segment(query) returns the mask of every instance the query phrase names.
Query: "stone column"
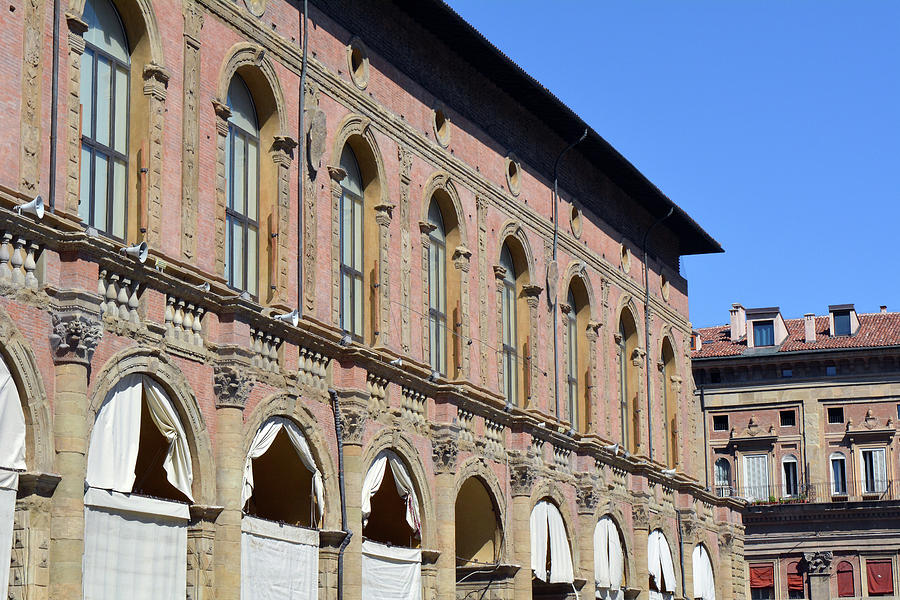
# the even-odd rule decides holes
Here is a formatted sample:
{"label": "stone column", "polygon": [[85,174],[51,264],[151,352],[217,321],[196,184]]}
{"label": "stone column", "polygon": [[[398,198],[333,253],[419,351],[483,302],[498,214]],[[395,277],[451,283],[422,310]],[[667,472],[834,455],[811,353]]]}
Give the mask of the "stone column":
{"label": "stone column", "polygon": [[582,596],[586,598],[593,598],[595,594],[596,584],[594,576],[594,545],[593,540],[596,523],[595,511],[599,499],[598,482],[595,476],[585,473],[577,475],[576,500],[578,515],[578,532],[572,532],[578,535],[579,561],[575,568],[575,578],[585,578],[586,582],[582,590]]}
{"label": "stone column", "polygon": [[804,553],[804,559],[807,563],[809,584],[809,600],[830,600],[830,585],[831,567],[833,556],[831,551],[820,551],[818,552]]}
{"label": "stone column", "polygon": [[49,551],[51,498],[60,480],[59,476],[45,473],[28,472],[20,474],[15,513],[9,589],[9,597],[15,600],[47,600],[49,596]]}
{"label": "stone column", "polygon": [[635,597],[639,600],[648,600],[649,596],[648,585],[649,579],[648,566],[648,545],[650,529],[648,498],[635,499],[632,507],[633,545],[634,557],[633,561],[634,573],[629,573],[628,588],[638,588],[641,592]]}
{"label": "stone column", "polygon": [[442,426],[436,431],[432,444],[432,456],[435,474],[435,508],[438,548],[440,555],[437,560],[437,600],[454,600],[456,593],[455,503],[456,497],[455,478],[458,450],[456,427],[451,426]]}
{"label": "stone column", "polygon": [[53,302],[51,344],[55,366],[55,386],[53,427],[56,450],[56,468],[61,479],[51,500],[50,545],[50,595],[54,598],[80,598],[82,594],[82,559],[84,547],[84,487],[88,442],[88,400],[87,393],[90,363],[94,351],[102,336],[103,330],[99,317],[99,298],[83,292],[68,290],[58,293]]}
{"label": "stone column", "polygon": [[698,542],[699,524],[694,518],[695,514],[689,509],[676,509],[680,515],[681,525],[681,546],[680,550],[684,560],[682,576],[682,590],[678,590],[679,593],[683,591],[684,598],[693,598],[694,585],[693,576],[693,551]]}
{"label": "stone column", "polygon": [[514,589],[513,597],[517,600],[530,600],[532,596],[532,579],[530,539],[531,492],[535,477],[535,465],[521,458],[517,461],[510,464],[509,472],[510,488],[512,497],[511,508],[511,517],[512,538],[510,558],[513,563],[520,566],[514,577],[513,585]]}
{"label": "stone column", "polygon": [[722,524],[717,535],[719,555],[717,563],[713,565],[716,576],[717,597],[721,592],[724,598],[738,598],[737,592],[738,588],[735,575],[739,569],[742,573],[745,567],[743,561],[733,561],[734,552],[733,535],[729,526]]}
{"label": "stone column", "polygon": [[343,600],[362,600],[361,569],[362,520],[361,509],[361,493],[362,484],[368,465],[364,464],[362,455],[365,426],[368,418],[367,399],[363,393],[352,391],[338,391],[340,399],[343,430],[344,459],[345,500],[347,515],[347,527],[353,534],[350,542],[344,551],[343,562]]}
{"label": "stone column", "polygon": [[214,390],[216,398],[216,421],[217,427],[215,445],[217,503],[223,508],[215,523],[215,596],[217,600],[240,600],[241,546],[241,491],[243,475],[243,410],[252,388],[252,381],[248,373],[248,364],[229,361],[215,365]]}
{"label": "stone column", "polygon": [[215,569],[214,557],[215,523],[223,507],[214,506],[192,505],[190,509],[190,522],[188,527],[187,552],[187,563],[186,600],[213,600],[215,587],[214,567]]}

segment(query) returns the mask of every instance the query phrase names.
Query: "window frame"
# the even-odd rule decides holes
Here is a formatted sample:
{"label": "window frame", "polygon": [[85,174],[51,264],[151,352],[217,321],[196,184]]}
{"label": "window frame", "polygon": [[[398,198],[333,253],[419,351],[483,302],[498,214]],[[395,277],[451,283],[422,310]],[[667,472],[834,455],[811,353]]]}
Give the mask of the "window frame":
{"label": "window frame", "polygon": [[[758,500],[763,501],[767,501],[771,494],[771,477],[769,471],[769,457],[768,453],[757,453],[742,454],[743,478],[743,492],[744,497],[754,501]],[[748,481],[750,472],[749,467],[750,460],[759,459],[761,457],[765,467],[764,471],[765,477],[765,483],[751,486]],[[758,491],[764,490],[766,495],[760,496],[752,491],[754,490]]]}
{"label": "window frame", "polygon": [[[783,497],[790,498],[795,498],[800,496],[800,473],[798,459],[792,455],[788,455],[782,458],[782,491]],[[789,470],[789,464],[791,467]]]}
{"label": "window frame", "polygon": [[[868,495],[883,494],[887,489],[888,482],[887,461],[887,449],[882,446],[877,447],[868,447],[860,448],[860,470],[862,489],[863,494]],[[881,455],[881,472],[883,479],[878,478],[878,470],[875,459],[877,455]],[[872,456],[871,464],[867,464],[866,456]]]}
{"label": "window frame", "polygon": [[567,336],[567,358],[566,381],[567,396],[571,426],[577,429],[579,421],[579,406],[578,399],[579,395],[578,372],[578,341],[577,312],[574,294],[570,286],[567,296],[567,303],[570,309],[564,316],[566,320]]}
{"label": "window frame", "polygon": [[[717,497],[729,497],[733,495],[732,484],[731,463],[726,457],[720,457],[714,461],[714,484]],[[725,478],[720,478],[720,472],[724,472]],[[724,465],[724,469],[720,469],[720,465]]]}
{"label": "window frame", "polygon": [[[847,487],[846,456],[841,452],[835,452],[830,455],[829,459],[831,491],[832,497],[843,497],[848,495]],[[840,470],[840,481],[835,476],[835,463],[841,463]],[[836,485],[840,483],[840,486]]]}
{"label": "window frame", "polygon": [[[843,407],[841,406],[832,406],[826,408],[826,417],[828,425],[843,425],[845,422]],[[840,410],[840,420],[832,420],[832,411],[837,411]]]}
{"label": "window frame", "polygon": [[[447,256],[446,231],[440,207],[435,199],[431,199],[427,219],[434,227],[428,234],[429,245],[428,250],[428,318],[429,352],[429,364],[433,370],[444,376],[448,373],[447,359],[449,354],[448,350],[447,277]],[[432,276],[436,269],[439,273],[437,285],[433,280]],[[439,299],[444,309],[434,303],[435,297]],[[432,211],[436,213],[437,219],[433,218]],[[435,293],[436,285],[439,289]]]}
{"label": "window frame", "polygon": [[[356,341],[362,342],[365,328],[365,199],[363,194],[358,194],[344,184],[351,175],[348,171],[340,182],[341,192],[338,209],[339,213],[339,299],[340,307],[339,312],[340,328]],[[343,162],[343,153],[349,151],[356,165],[356,171],[360,178],[359,187],[363,190],[363,182],[358,158],[350,145],[346,145],[342,151],[342,164]],[[349,260],[353,261],[359,245],[359,265],[349,264],[345,258],[345,235],[349,231]],[[350,224],[345,223],[345,214],[348,201],[350,204]],[[351,283],[349,292],[345,294],[345,279],[349,279]],[[355,224],[360,223],[360,231],[356,231]],[[349,304],[345,306],[345,295]],[[360,314],[356,315],[358,309]],[[359,214],[357,219],[357,209]]]}
{"label": "window frame", "polygon": [[[779,426],[784,428],[793,427],[797,426],[796,414],[796,410],[792,409],[787,410],[783,410],[779,411]],[[786,415],[790,415],[790,420],[793,421],[789,424],[785,424],[785,419],[784,419]]]}
{"label": "window frame", "polygon": [[[836,311],[833,313],[834,331],[834,337],[847,337],[851,335],[852,328],[850,310],[844,311]],[[839,317],[840,319],[840,331],[839,328]]]}
{"label": "window frame", "polygon": [[[722,415],[717,415],[713,415],[713,431],[728,431],[730,427],[730,422],[729,415],[726,414]],[[718,427],[716,420],[720,418],[724,418],[725,422],[725,427]]]}
{"label": "window frame", "polygon": [[[775,346],[775,335],[774,320],[770,319],[764,319],[766,320],[753,321],[753,347],[771,347]],[[760,343],[758,332],[764,330],[771,333],[768,343]]]}
{"label": "window frame", "polygon": [[504,243],[501,250],[500,259],[500,264],[505,270],[501,283],[501,350],[503,355],[504,375],[504,395],[508,404],[516,406],[518,397],[518,353],[517,349],[518,337],[517,290],[515,264],[508,246]]}

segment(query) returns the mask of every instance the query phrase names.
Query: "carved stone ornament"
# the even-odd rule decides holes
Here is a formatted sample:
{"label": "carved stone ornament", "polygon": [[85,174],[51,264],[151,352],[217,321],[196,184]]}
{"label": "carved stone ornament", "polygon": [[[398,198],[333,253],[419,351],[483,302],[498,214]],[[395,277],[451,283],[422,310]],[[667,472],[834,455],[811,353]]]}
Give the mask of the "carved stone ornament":
{"label": "carved stone ornament", "polygon": [[333,166],[329,165],[325,168],[327,168],[329,175],[333,181],[338,183],[344,179],[347,175],[346,171],[342,168],[338,166]]}
{"label": "carved stone ornament", "polygon": [[248,372],[235,365],[221,365],[214,368],[214,393],[216,397],[216,408],[229,407],[244,409],[254,382]]}
{"label": "carved stone ornament", "polygon": [[637,529],[649,529],[649,511],[646,504],[639,503],[632,506],[632,515],[633,527]]}
{"label": "carved stone ornament", "polygon": [[440,473],[451,473],[455,471],[458,454],[458,445],[456,437],[450,431],[439,433],[432,443],[432,456],[435,472]]}
{"label": "carved stone ornament", "polygon": [[510,481],[510,488],[513,496],[521,496],[525,495],[530,496],[531,492],[536,476],[534,466],[529,464],[520,464],[515,466],[511,465],[509,473]]}
{"label": "carved stone ornament", "polygon": [[760,432],[760,428],[755,416],[756,415],[751,415],[746,431],[749,436],[755,436]]}
{"label": "carved stone ornament", "polygon": [[313,171],[318,171],[320,167],[322,158],[326,152],[327,118],[325,112],[317,108],[307,111],[307,117],[309,124],[307,134],[307,158],[309,166]]}
{"label": "carved stone ornament", "polygon": [[816,552],[804,553],[804,559],[808,565],[808,573],[815,575],[826,575],[830,573],[833,556],[832,551],[818,551]]}
{"label": "carved stone ornament", "polygon": [[361,403],[342,402],[341,407],[342,429],[342,435],[344,443],[357,445],[362,444],[367,420],[368,420],[368,411],[365,405]]}
{"label": "carved stone ornament", "polygon": [[595,509],[599,500],[599,494],[596,487],[592,481],[585,481],[576,487],[576,501],[579,511],[583,513],[592,513]]}
{"label": "carved stone ornament", "polygon": [[496,279],[501,280],[506,277],[507,270],[504,266],[500,265],[493,265],[493,269],[494,275]]}
{"label": "carved stone ornament", "polygon": [[54,353],[54,360],[58,363],[74,362],[86,364],[90,363],[92,356],[103,335],[103,327],[100,321],[94,316],[76,312],[53,312],[52,317],[52,331],[49,340]]}

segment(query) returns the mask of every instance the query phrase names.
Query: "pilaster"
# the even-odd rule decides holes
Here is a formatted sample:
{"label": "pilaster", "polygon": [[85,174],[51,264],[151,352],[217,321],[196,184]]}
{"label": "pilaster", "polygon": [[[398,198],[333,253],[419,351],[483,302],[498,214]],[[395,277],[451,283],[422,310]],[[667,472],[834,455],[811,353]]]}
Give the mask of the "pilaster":
{"label": "pilaster", "polygon": [[363,463],[363,443],[368,413],[368,398],[362,392],[343,390],[339,390],[338,395],[340,400],[343,429],[345,494],[348,527],[354,534],[344,553],[343,578],[343,594],[345,600],[362,600],[361,573],[362,517],[361,512],[361,503],[362,485],[368,465]]}
{"label": "pilaster", "polygon": [[510,489],[512,497],[512,514],[511,522],[512,532],[511,557],[514,563],[520,566],[514,577],[514,592],[513,597],[519,600],[530,600],[532,596],[532,578],[530,540],[531,493],[535,478],[535,470],[534,465],[523,457],[519,457],[516,461],[510,463],[509,471]]}
{"label": "pilaster", "polygon": [[45,600],[49,599],[50,565],[49,559],[51,498],[60,480],[58,475],[45,473],[28,472],[19,474],[18,498],[16,502],[13,531],[13,542],[9,588],[9,597],[14,600]]}
{"label": "pilaster", "polygon": [[199,147],[199,111],[198,92],[200,88],[199,77],[201,64],[200,53],[200,34],[203,24],[205,13],[195,0],[186,0],[182,7],[184,22],[184,57],[182,123],[182,176],[181,255],[186,262],[194,262],[196,258],[199,181],[198,155]]}
{"label": "pilaster", "polygon": [[833,555],[831,551],[816,551],[818,552],[804,553],[804,559],[807,564],[809,583],[809,600],[830,600],[831,596],[830,591],[830,584],[831,570]]}
{"label": "pilaster", "polygon": [[437,570],[436,583],[438,600],[455,600],[456,591],[455,502],[456,498],[455,479],[458,452],[457,435],[458,431],[455,426],[445,426],[436,427],[432,442],[432,457],[435,475],[435,512],[439,555],[436,565]]}

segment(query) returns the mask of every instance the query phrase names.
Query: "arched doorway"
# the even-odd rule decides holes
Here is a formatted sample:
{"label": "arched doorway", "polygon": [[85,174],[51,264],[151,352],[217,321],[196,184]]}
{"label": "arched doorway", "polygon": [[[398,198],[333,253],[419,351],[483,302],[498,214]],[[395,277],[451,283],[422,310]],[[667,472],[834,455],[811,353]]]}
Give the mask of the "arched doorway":
{"label": "arched doorway", "polygon": [[625,560],[624,547],[619,529],[611,517],[607,515],[600,519],[595,527],[594,536],[594,562],[596,593],[597,598],[607,600],[623,600],[626,585],[625,572]]}
{"label": "arched doorway", "polygon": [[531,548],[531,566],[533,573],[532,590],[534,597],[549,598],[564,598],[573,590],[574,574],[572,555],[568,537],[563,519],[558,507],[549,500],[545,499],[538,502],[533,509],[530,518]]}
{"label": "arched doorway", "polygon": [[692,563],[693,583],[694,589],[693,596],[695,600],[715,600],[715,583],[712,565],[709,554],[706,548],[703,544],[698,544],[694,549],[692,555]]}
{"label": "arched doorway", "polygon": [[382,450],[376,457],[365,476],[362,489],[362,508],[363,532],[362,555],[362,598],[376,600],[419,600],[422,591],[421,576],[421,523],[418,499],[408,468],[396,453],[391,450]]}
{"label": "arched doorway", "polygon": [[188,502],[192,502],[193,471],[188,440],[177,411],[163,387],[148,375],[132,374],[121,378],[108,394],[97,415],[89,443],[86,481],[83,574],[84,597],[93,599],[134,598],[172,598],[184,596],[186,587]]}
{"label": "arched doorway", "polygon": [[17,387],[5,362],[0,357],[0,441],[0,517],[0,596],[6,597],[8,590],[15,509],[18,486],[19,472],[26,470],[26,422]]}
{"label": "arched doorway", "polygon": [[672,600],[676,589],[676,578],[671,550],[666,537],[661,530],[657,529],[649,533],[648,543],[649,600]]}
{"label": "arched doorway", "polygon": [[241,600],[262,600],[276,596],[296,600],[317,598],[318,582],[318,565],[319,527],[324,513],[324,489],[322,477],[303,434],[293,421],[279,416],[268,419],[260,427],[251,443],[245,462],[242,495],[241,576]]}

